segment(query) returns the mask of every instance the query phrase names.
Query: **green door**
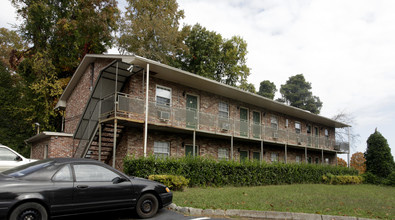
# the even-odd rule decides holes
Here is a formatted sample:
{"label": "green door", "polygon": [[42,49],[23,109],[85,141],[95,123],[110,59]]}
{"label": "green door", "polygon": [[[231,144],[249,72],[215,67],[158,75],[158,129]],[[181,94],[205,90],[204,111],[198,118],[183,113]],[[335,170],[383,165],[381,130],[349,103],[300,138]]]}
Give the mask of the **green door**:
{"label": "green door", "polygon": [[256,138],[260,138],[261,134],[261,127],[260,123],[261,125],[260,113],[258,112],[253,112],[253,137]]}
{"label": "green door", "polygon": [[260,161],[260,152],[253,152],[253,160]]}
{"label": "green door", "polygon": [[318,147],[319,145],[319,131],[318,127],[315,127],[314,132],[315,130],[315,147]]}
{"label": "green door", "polygon": [[[185,145],[185,156],[193,156],[193,145]],[[196,156],[200,155],[198,153],[198,146],[195,146],[195,156]]]}
{"label": "green door", "polygon": [[186,98],[186,124],[188,128],[197,128],[197,113],[198,109],[197,96],[189,95],[187,95]]}
{"label": "green door", "polygon": [[244,162],[248,160],[248,151],[240,151],[240,162]]}
{"label": "green door", "polygon": [[242,108],[240,108],[240,136],[248,136],[248,109]]}

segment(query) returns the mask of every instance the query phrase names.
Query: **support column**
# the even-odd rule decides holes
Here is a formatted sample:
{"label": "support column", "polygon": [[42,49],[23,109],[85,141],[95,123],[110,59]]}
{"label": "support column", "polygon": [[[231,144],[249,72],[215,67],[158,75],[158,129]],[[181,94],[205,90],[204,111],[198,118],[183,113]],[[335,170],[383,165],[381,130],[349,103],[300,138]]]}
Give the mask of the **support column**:
{"label": "support column", "polygon": [[102,125],[103,124],[99,123],[99,138],[98,143],[99,147],[98,152],[98,161],[101,161],[101,157],[102,145]]}
{"label": "support column", "polygon": [[113,144],[113,165],[112,163],[113,168],[115,168],[116,156],[116,151],[117,135],[117,119],[114,119],[114,134],[113,141],[114,139]]}
{"label": "support column", "polygon": [[149,102],[149,64],[147,64],[147,71],[146,78],[147,76],[146,85],[146,94],[145,113],[145,117],[144,134],[144,157],[148,156],[147,155],[147,151],[148,129],[148,120]]}
{"label": "support column", "polygon": [[322,148],[322,160],[321,164],[324,164],[324,150]]}
{"label": "support column", "polygon": [[347,162],[348,168],[350,168],[350,147],[351,143],[350,138],[350,127],[348,127],[348,159],[347,157],[348,161]]}
{"label": "support column", "polygon": [[234,151],[233,146],[233,136],[231,136],[231,159],[233,162],[234,159],[234,155],[233,157],[234,154],[233,149]]}
{"label": "support column", "polygon": [[192,154],[194,158],[196,156],[195,152],[196,148],[196,130],[194,130],[193,133],[193,154]]}

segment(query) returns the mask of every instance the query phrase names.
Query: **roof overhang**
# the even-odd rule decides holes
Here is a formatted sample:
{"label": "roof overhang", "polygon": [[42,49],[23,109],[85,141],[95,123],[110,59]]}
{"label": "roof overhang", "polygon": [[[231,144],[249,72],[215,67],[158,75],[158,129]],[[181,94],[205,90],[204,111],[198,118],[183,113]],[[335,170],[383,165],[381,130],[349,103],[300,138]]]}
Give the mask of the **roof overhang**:
{"label": "roof overhang", "polygon": [[145,69],[149,63],[149,70],[156,73],[155,77],[172,82],[225,97],[272,111],[291,116],[297,118],[306,120],[315,123],[337,128],[347,127],[351,127],[350,125],[340,122],[294,107],[248,92],[235,87],[220,83],[216,81],[185,71],[148,59],[134,55],[111,55],[88,54],[84,58],[69,83],[56,106],[57,108],[61,107],[65,108],[67,99],[71,94],[88,65],[98,59],[113,59],[139,66]]}
{"label": "roof overhang", "polygon": [[60,137],[73,137],[73,134],[71,134],[60,132],[54,132],[44,131],[34,136],[29,138],[30,139],[25,140],[25,143],[31,143],[39,141],[43,139],[55,136]]}

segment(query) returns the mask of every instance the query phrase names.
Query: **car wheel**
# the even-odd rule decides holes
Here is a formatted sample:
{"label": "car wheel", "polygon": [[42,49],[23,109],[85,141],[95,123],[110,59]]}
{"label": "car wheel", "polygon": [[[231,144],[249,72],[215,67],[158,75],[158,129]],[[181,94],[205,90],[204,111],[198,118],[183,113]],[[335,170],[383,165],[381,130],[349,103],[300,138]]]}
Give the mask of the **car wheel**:
{"label": "car wheel", "polygon": [[47,212],[45,208],[41,205],[37,203],[31,202],[27,203],[25,203],[21,205],[20,205],[14,209],[10,216],[10,220],[47,220],[48,218]]}
{"label": "car wheel", "polygon": [[137,203],[136,211],[138,216],[141,218],[150,218],[154,216],[157,213],[158,209],[158,199],[152,194],[148,193],[141,196]]}

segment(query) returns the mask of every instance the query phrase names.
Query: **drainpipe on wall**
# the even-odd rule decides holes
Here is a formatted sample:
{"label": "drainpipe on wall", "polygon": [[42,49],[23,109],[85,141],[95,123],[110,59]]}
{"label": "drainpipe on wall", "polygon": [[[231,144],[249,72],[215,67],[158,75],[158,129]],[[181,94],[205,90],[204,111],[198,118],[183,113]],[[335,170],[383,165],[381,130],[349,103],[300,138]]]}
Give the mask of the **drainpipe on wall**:
{"label": "drainpipe on wall", "polygon": [[147,71],[146,78],[147,76],[146,85],[146,95],[145,112],[145,119],[144,142],[144,157],[148,156],[147,155],[147,144],[148,122],[148,114],[149,106],[148,108],[149,102],[149,64],[147,64]]}

